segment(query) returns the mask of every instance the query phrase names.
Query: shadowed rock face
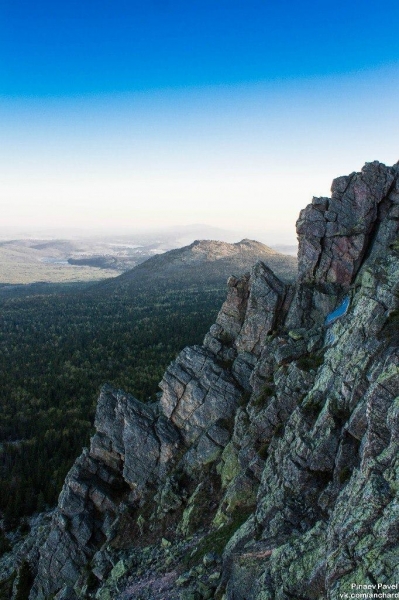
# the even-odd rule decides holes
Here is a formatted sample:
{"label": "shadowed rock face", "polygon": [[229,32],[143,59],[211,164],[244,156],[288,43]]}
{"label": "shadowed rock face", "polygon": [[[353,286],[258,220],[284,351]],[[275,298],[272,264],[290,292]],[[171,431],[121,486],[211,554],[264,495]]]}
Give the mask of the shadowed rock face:
{"label": "shadowed rock face", "polygon": [[[154,581],[147,585],[148,595],[142,590],[137,598],[219,598],[220,600],[321,599],[351,592],[351,582],[396,584],[399,571],[399,165],[367,164],[361,172],[334,180],[331,198],[318,199],[301,212],[297,227],[299,236],[299,281],[294,285],[283,284],[262,262],[241,278],[230,277],[228,294],[215,323],[204,339],[204,346],[185,349],[168,368],[160,384],[162,395],[158,404],[144,406],[132,397],[105,386],[97,403],[96,434],[66,479],[52,527],[41,553],[31,598],[131,598],[124,589],[146,590],[143,568],[149,552],[140,549],[155,544],[151,566],[170,587],[158,593]],[[183,552],[202,564],[201,569],[180,577],[177,576],[189,568],[181,548],[190,542],[193,532],[206,538]],[[223,564],[205,554],[210,549],[223,552]],[[325,320],[345,299],[345,311],[338,311],[337,319]],[[159,547],[167,547],[167,558],[159,558]]]}
{"label": "shadowed rock face", "polygon": [[41,551],[40,572],[31,593],[32,597],[46,598],[60,589],[60,583],[75,584],[82,570],[98,548],[106,541],[110,542],[115,534],[112,525],[119,518],[125,502],[132,506],[139,505],[165,475],[169,464],[178,450],[181,440],[178,430],[152,407],[139,402],[134,398],[105,385],[98,400],[95,424],[97,431],[91,441],[90,450],[84,450],[67,476],[53,520],[51,532]]}

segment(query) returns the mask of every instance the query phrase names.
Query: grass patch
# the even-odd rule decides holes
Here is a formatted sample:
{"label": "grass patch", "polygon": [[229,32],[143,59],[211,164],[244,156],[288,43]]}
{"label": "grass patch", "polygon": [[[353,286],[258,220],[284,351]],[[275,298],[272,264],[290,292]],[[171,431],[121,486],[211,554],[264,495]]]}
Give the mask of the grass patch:
{"label": "grass patch", "polygon": [[298,368],[304,371],[316,370],[323,364],[324,360],[324,356],[319,354],[308,354],[310,355],[301,357],[297,360],[297,364]]}
{"label": "grass patch", "polygon": [[394,252],[399,253],[399,239],[398,237],[390,246],[390,247]]}
{"label": "grass patch", "polygon": [[230,522],[218,529],[209,533],[209,534],[202,539],[198,546],[192,554],[184,558],[183,562],[187,568],[190,568],[201,561],[204,555],[211,552],[222,555],[224,549],[231,538],[234,534],[248,518],[252,513],[252,509],[238,509],[232,514]]}
{"label": "grass patch", "polygon": [[301,409],[304,413],[313,414],[319,413],[321,406],[321,402],[319,396],[315,394],[309,394],[302,403],[300,407]]}
{"label": "grass patch", "polygon": [[258,395],[254,400],[252,404],[253,404],[254,407],[258,407],[259,408],[264,406],[267,402],[269,398],[273,396],[275,390],[274,386],[269,384],[265,384],[260,391]]}
{"label": "grass patch", "polygon": [[238,403],[240,407],[241,406],[245,406],[247,405],[249,401],[251,396],[251,392],[247,391],[244,391],[241,395]]}
{"label": "grass patch", "polygon": [[274,437],[278,438],[282,438],[284,433],[284,426],[282,422],[278,423],[274,429],[273,434]]}

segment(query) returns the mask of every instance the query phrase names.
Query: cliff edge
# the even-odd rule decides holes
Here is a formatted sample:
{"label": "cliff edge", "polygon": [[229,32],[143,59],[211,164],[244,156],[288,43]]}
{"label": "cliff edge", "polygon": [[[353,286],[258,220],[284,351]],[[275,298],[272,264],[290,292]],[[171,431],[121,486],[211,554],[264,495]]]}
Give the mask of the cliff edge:
{"label": "cliff edge", "polygon": [[260,261],[242,278],[229,278],[227,298],[201,347],[186,348],[168,368],[160,384],[162,392],[159,402],[146,406],[129,395],[105,385],[99,399],[96,418],[96,434],[68,474],[48,536],[30,567],[35,575],[30,600],[92,598],[107,599],[217,599],[223,600],[338,599],[364,586],[393,586],[399,581],[399,333],[399,164],[389,167],[375,161],[365,165],[362,171],[333,181],[331,198],[316,198],[301,212],[297,225],[299,244],[299,280],[294,284],[285,284]]}

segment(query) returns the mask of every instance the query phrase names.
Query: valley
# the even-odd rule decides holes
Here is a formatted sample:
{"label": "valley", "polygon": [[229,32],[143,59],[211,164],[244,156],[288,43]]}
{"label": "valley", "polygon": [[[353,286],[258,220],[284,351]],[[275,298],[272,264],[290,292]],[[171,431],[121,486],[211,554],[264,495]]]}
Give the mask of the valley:
{"label": "valley", "polygon": [[[245,239],[233,245],[204,241],[154,257],[125,274],[82,291],[79,309],[65,293],[61,305],[51,306],[51,296],[45,296],[43,322],[51,314],[41,342],[40,319],[23,321],[29,297],[4,302],[11,352],[17,349],[22,360],[10,391],[18,394],[4,410],[13,415],[2,454],[2,498],[12,498],[22,515],[51,506],[46,494],[51,477],[67,467],[56,454],[59,447],[72,458],[73,434],[91,430],[90,446],[83,449],[66,475],[55,511],[22,520],[15,538],[18,517],[5,506],[5,525],[15,529],[2,535],[3,557],[0,561],[0,597],[36,600],[192,600],[338,599],[349,592],[353,581],[396,585],[399,564],[398,533],[398,308],[399,254],[398,233],[399,164],[388,167],[376,161],[357,172],[333,180],[331,198],[315,196],[296,221],[299,241],[298,277],[283,278],[281,262],[272,271],[263,257],[276,258],[272,250]],[[37,358],[28,353],[34,337],[45,350],[53,373],[59,373],[58,386],[43,401],[28,394],[17,399],[27,367]],[[97,364],[88,381],[103,373],[96,406],[94,395],[81,396],[94,357]],[[156,389],[157,368],[174,353]],[[25,505],[39,489],[36,506]],[[255,259],[253,267],[242,270],[243,262]],[[62,319],[69,311],[70,332]],[[35,447],[39,432],[45,448]],[[225,270],[230,271],[225,295]],[[31,340],[26,336],[32,323]]]}
{"label": "valley", "polygon": [[[5,517],[5,528],[14,528],[21,518],[55,503],[67,472],[74,458],[88,442],[93,423],[96,396],[101,385],[105,382],[129,391],[143,402],[156,401],[159,382],[166,367],[183,347],[202,342],[204,335],[214,320],[225,293],[227,277],[247,271],[257,259],[269,260],[282,276],[292,279],[296,277],[296,259],[278,253],[260,243],[246,240],[237,244],[203,241],[157,255],[122,275],[100,282],[41,283],[5,285],[0,289],[0,381],[2,392],[0,403],[2,414],[0,429],[0,510]],[[58,253],[65,250],[64,245],[58,244]]]}
{"label": "valley", "polygon": [[[156,255],[185,246],[199,239],[220,239],[230,243],[240,239],[237,233],[204,225],[168,228],[146,232],[118,233],[102,232],[104,233],[65,231],[9,231],[0,229],[0,290],[9,284],[54,283],[81,282],[96,281],[117,276]],[[296,255],[296,247],[285,247],[279,252]]]}

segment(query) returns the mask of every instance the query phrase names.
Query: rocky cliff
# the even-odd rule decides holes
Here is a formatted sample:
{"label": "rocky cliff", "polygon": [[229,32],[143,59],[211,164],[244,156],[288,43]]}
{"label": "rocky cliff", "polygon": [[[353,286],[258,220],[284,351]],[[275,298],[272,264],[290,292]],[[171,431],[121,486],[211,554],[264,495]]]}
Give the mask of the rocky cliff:
{"label": "rocky cliff", "polygon": [[297,225],[299,241],[299,276],[296,285],[283,283],[267,266],[258,262],[247,276],[229,278],[227,298],[201,347],[186,348],[168,368],[160,385],[162,394],[158,403],[146,406],[124,393],[105,386],[100,394],[95,425],[97,432],[68,475],[47,538],[30,567],[36,574],[30,600],[90,598],[109,599],[210,599],[249,600],[341,598],[363,586],[392,586],[399,582],[399,329],[399,164],[389,168],[376,162],[365,165],[362,171],[333,181],[331,198],[316,198],[301,212]]}

